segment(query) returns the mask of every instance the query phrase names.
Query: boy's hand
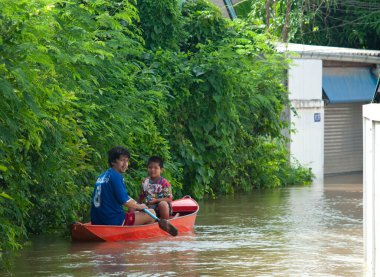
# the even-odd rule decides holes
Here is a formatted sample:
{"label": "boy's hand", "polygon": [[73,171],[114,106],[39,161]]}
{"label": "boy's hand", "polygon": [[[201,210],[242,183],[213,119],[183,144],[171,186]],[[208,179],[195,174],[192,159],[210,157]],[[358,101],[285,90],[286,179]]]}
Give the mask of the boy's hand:
{"label": "boy's hand", "polygon": [[157,199],[155,198],[151,198],[151,200],[147,202],[148,205],[152,205],[158,203]]}

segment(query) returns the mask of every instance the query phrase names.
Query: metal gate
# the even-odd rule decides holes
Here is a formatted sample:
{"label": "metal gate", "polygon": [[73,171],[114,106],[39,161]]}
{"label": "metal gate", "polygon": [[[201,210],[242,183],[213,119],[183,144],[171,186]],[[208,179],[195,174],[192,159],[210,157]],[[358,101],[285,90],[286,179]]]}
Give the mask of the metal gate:
{"label": "metal gate", "polygon": [[351,103],[347,104],[330,104],[325,107],[325,121],[324,144],[324,173],[329,174],[342,173],[347,172],[362,171],[363,165],[362,113],[362,105],[365,103]]}

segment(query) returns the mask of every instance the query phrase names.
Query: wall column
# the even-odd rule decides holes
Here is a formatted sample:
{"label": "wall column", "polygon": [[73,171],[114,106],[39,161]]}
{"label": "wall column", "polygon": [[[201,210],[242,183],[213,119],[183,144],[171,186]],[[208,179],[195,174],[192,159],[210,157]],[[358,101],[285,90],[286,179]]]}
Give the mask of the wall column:
{"label": "wall column", "polygon": [[363,106],[363,225],[364,253],[365,267],[367,276],[380,276],[380,104],[369,104]]}
{"label": "wall column", "polygon": [[324,170],[324,103],[322,99],[322,60],[295,59],[288,72],[288,80],[289,98],[292,106],[296,113],[291,112],[290,117],[291,126],[296,130],[290,134],[290,154],[305,167],[309,167],[316,176],[316,180],[323,180]]}

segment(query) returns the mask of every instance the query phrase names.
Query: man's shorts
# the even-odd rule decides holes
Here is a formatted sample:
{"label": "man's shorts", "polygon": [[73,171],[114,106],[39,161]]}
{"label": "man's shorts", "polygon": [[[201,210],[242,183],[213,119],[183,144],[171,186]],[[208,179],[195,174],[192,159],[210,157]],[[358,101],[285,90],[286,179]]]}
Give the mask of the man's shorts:
{"label": "man's shorts", "polygon": [[122,225],[127,226],[133,226],[135,221],[135,212],[127,212],[129,213],[125,213],[125,217],[124,224]]}

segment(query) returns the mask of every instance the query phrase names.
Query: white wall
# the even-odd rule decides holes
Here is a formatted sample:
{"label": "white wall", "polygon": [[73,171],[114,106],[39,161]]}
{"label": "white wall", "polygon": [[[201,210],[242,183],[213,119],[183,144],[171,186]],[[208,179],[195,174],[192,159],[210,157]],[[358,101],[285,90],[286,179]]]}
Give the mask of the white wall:
{"label": "white wall", "polygon": [[363,106],[363,219],[364,252],[364,256],[367,276],[380,276],[380,104],[369,104]]}
{"label": "white wall", "polygon": [[300,59],[296,59],[290,69],[288,74],[289,76],[288,86],[290,94],[288,99],[301,100],[322,99],[322,60]]}
{"label": "white wall", "polygon": [[290,118],[291,123],[296,132],[290,134],[290,149],[291,155],[301,163],[301,165],[311,168],[317,179],[323,179],[324,145],[324,103],[322,99],[322,60],[296,59],[288,72],[288,80],[289,98],[293,107],[297,114],[291,113]]}

